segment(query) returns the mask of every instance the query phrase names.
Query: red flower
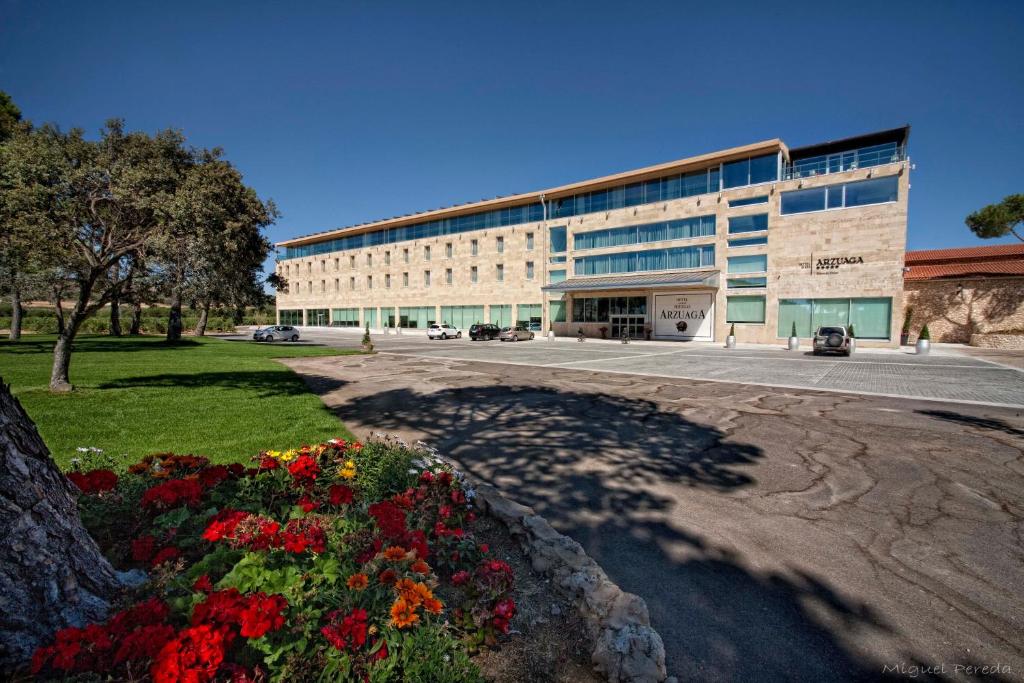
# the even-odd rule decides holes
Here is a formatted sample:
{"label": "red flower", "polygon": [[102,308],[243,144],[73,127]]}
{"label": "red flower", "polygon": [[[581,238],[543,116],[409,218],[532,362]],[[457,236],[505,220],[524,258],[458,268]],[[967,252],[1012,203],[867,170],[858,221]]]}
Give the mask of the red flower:
{"label": "red flower", "polygon": [[260,471],[269,470],[274,470],[280,468],[280,462],[276,459],[272,457],[268,456],[264,456],[260,461],[257,469]]}
{"label": "red flower", "polygon": [[231,474],[227,466],[223,465],[217,465],[201,470],[198,475],[199,481],[203,488],[209,489],[215,487],[223,481],[231,476]]}
{"label": "red flower", "polygon": [[386,569],[380,573],[378,577],[378,581],[382,584],[387,585],[391,585],[395,584],[397,580],[397,576],[394,570],[390,569]]}
{"label": "red flower", "polygon": [[204,683],[213,680],[219,667],[223,661],[227,640],[224,631],[208,624],[203,624],[182,630],[175,639],[163,646],[151,668],[154,683],[177,683],[184,680],[190,683]]}
{"label": "red flower", "polygon": [[175,630],[172,626],[165,624],[144,626],[133,631],[120,640],[119,647],[114,657],[114,663],[119,665],[129,661],[148,661],[154,659],[163,647],[167,643],[175,637]]}
{"label": "red flower", "polygon": [[145,563],[150,561],[154,555],[156,538],[150,535],[144,535],[132,540],[131,545],[131,552],[132,560],[139,563]]}
{"label": "red flower", "polygon": [[400,508],[390,501],[382,501],[369,506],[368,511],[370,515],[374,518],[383,535],[388,538],[394,538],[403,536],[406,531],[406,513]]}
{"label": "red flower", "polygon": [[504,633],[508,633],[509,623],[516,613],[515,602],[510,598],[506,598],[497,603],[493,610],[494,617],[492,622],[497,629]]}
{"label": "red flower", "polygon": [[320,468],[316,458],[308,455],[300,455],[297,459],[288,466],[288,471],[300,484],[307,485],[314,483],[320,472]]}
{"label": "red flower", "polygon": [[240,521],[249,515],[249,513],[228,508],[224,508],[215,515],[211,520],[207,528],[202,535],[203,539],[213,542],[233,536],[234,532]]}
{"label": "red flower", "polygon": [[151,560],[151,566],[155,567],[161,564],[175,560],[181,556],[181,551],[177,548],[173,546],[169,546],[160,550]]}
{"label": "red flower", "polygon": [[451,578],[452,585],[459,586],[464,585],[470,579],[470,575],[468,571],[464,570],[461,570],[454,573]]}
{"label": "red flower", "polygon": [[74,472],[68,473],[67,477],[85,494],[96,494],[112,490],[116,488],[118,482],[118,478],[116,474],[110,470],[106,469],[96,469],[86,473]]}
{"label": "red flower", "polygon": [[281,595],[267,596],[261,592],[248,597],[248,605],[240,612],[241,636],[248,638],[260,638],[269,631],[276,631],[284,625],[286,619],[281,612],[288,607],[287,601]]}
{"label": "red flower", "polygon": [[145,492],[141,500],[142,507],[150,511],[166,510],[175,508],[184,505],[194,507],[198,505],[202,496],[202,488],[198,481],[193,479],[173,479],[152,487]]}
{"label": "red flower", "polygon": [[487,554],[489,551],[489,544],[484,543],[486,544],[480,544],[479,547],[479,551],[483,554]]}
{"label": "red flower", "polygon": [[203,574],[193,583],[193,590],[205,593],[209,593],[213,591],[213,584],[208,574]]}
{"label": "red flower", "polygon": [[330,623],[322,628],[321,632],[331,645],[339,650],[349,649],[354,651],[364,646],[367,638],[367,613],[365,609],[356,608],[338,623],[337,618],[340,614],[338,610],[329,615]]}
{"label": "red flower", "polygon": [[315,502],[308,496],[303,495],[296,503],[304,512],[308,513],[313,511],[319,508],[319,504]]}
{"label": "red flower", "polygon": [[354,494],[351,488],[341,484],[335,484],[328,489],[329,501],[332,506],[338,506],[352,503],[354,498]]}

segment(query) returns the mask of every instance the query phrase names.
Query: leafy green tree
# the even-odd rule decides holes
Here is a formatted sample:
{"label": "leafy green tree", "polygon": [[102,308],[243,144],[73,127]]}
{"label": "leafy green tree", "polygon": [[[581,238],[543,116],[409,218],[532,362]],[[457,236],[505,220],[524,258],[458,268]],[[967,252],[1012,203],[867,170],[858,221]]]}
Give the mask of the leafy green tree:
{"label": "leafy green tree", "polygon": [[1024,222],[1024,194],[1008,195],[1002,202],[988,205],[966,217],[965,223],[976,236],[984,239],[1004,237],[1010,234],[1024,242],[1024,237],[1017,230]]}
{"label": "leafy green tree", "polygon": [[9,94],[0,90],[0,143],[10,138],[19,127],[22,119],[22,114],[19,108],[15,104]]}

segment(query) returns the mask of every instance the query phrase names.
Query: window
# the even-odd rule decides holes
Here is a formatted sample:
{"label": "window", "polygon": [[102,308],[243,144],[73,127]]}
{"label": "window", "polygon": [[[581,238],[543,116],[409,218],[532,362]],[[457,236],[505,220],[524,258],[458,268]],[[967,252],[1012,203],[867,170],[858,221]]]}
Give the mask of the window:
{"label": "window", "polygon": [[356,266],[356,256],[354,255],[350,255],[350,268],[355,268]]}
{"label": "window", "polygon": [[542,304],[538,303],[534,304],[517,304],[516,321],[517,325],[527,326],[532,323],[538,324],[542,324]]}
{"label": "window", "polygon": [[307,262],[307,274],[311,274],[312,268],[312,262]]}
{"label": "window", "polygon": [[548,280],[550,284],[558,283],[565,281],[566,277],[566,270],[562,269],[560,270],[550,270],[548,273]]}
{"label": "window", "polygon": [[435,308],[432,306],[419,306],[417,307],[403,307],[399,308],[399,327],[410,329],[424,329],[435,323]]}
{"label": "window", "polygon": [[727,273],[732,274],[760,273],[767,271],[767,254],[754,254],[756,255],[733,256],[727,258]]}
{"label": "window", "polygon": [[389,274],[385,274],[385,286],[386,290],[391,288],[391,275]]}
{"label": "window", "polygon": [[429,270],[425,270],[424,273],[424,279],[423,277],[424,285],[425,287],[429,287],[430,285],[431,274]]}
{"label": "window", "polygon": [[350,277],[350,290],[355,290],[356,280],[354,276]]}
{"label": "window", "polygon": [[753,197],[729,200],[728,204],[730,208],[747,206],[752,205],[763,204],[768,202],[768,195],[760,195]]}
{"label": "window", "polygon": [[496,280],[498,282],[503,282],[504,278],[504,268],[503,264],[497,264],[495,272]]}
{"label": "window", "polygon": [[744,216],[729,217],[729,224],[728,233],[732,234],[761,231],[767,230],[768,226],[768,214],[756,214]]}
{"label": "window", "polygon": [[464,306],[442,306],[440,319],[442,323],[451,325],[457,328],[466,330],[472,325],[476,323],[483,323],[484,319],[484,306],[462,305]]}
{"label": "window", "polygon": [[342,309],[331,309],[331,326],[342,327],[359,327],[359,308],[344,308]]}
{"label": "window", "polygon": [[285,325],[299,326],[303,325],[302,310],[279,310],[280,320],[280,324]]}
{"label": "window", "polygon": [[534,262],[528,261],[526,264],[526,277],[529,281],[534,279]]}
{"label": "window", "polygon": [[453,243],[447,242],[445,248],[446,258],[451,259],[453,256]]}
{"label": "window", "polygon": [[798,337],[810,337],[820,325],[853,325],[855,336],[864,339],[890,339],[891,298],[854,298],[852,299],[797,299],[779,300],[778,333],[779,338],[788,337],[795,322]]}
{"label": "window", "polygon": [[295,293],[300,295],[301,291],[301,282],[297,281],[295,283]]}
{"label": "window", "polygon": [[726,323],[765,323],[765,296],[729,296],[727,300]]}
{"label": "window", "polygon": [[366,257],[366,263],[367,267],[372,266],[372,254],[367,254]]}
{"label": "window", "polygon": [[759,237],[743,238],[728,240],[728,248],[734,248],[754,246],[767,244],[768,240],[767,236],[761,236]]}
{"label": "window", "polygon": [[489,322],[500,327],[510,326],[512,323],[512,305],[495,305],[493,304],[489,306]]}
{"label": "window", "polygon": [[565,226],[551,227],[549,230],[550,252],[554,253],[564,253],[567,249],[567,230]]}
{"label": "window", "polygon": [[453,285],[453,271],[450,267],[445,270],[445,280],[447,285]]}
{"label": "window", "polygon": [[335,258],[334,261],[334,270],[336,271],[340,269],[340,258]]}
{"label": "window", "polygon": [[499,235],[496,239],[496,250],[499,254],[504,252],[504,237]]}
{"label": "window", "polygon": [[714,266],[714,244],[688,247],[680,247],[589,256],[574,259],[574,274],[578,276],[583,275],[598,275],[618,273],[686,269]]}
{"label": "window", "polygon": [[385,251],[384,256],[384,262],[385,266],[389,266],[391,262],[391,252],[389,251]]}
{"label": "window", "polygon": [[373,285],[373,279],[372,275],[367,275],[367,290],[372,289]]}
{"label": "window", "polygon": [[549,322],[566,322],[565,307],[565,303],[562,301],[549,301]]}
{"label": "window", "polygon": [[573,322],[609,322],[611,316],[634,316],[641,321],[646,314],[647,302],[646,297],[605,297],[601,298],[573,298]]}
{"label": "window", "polygon": [[408,287],[409,285],[409,273],[407,272],[403,272],[402,277],[403,275],[403,287]]}
{"label": "window", "polygon": [[722,188],[729,188],[777,180],[778,160],[777,154],[770,154],[727,163],[722,165]]}
{"label": "window", "polygon": [[334,291],[336,292],[340,292],[340,282],[338,278],[334,278]]}
{"label": "window", "polygon": [[479,244],[477,239],[471,239],[471,256],[478,256]]}
{"label": "window", "polygon": [[898,200],[898,176],[887,176],[882,178],[878,178],[781,193],[781,213],[784,215],[829,209],[836,209],[892,202]]}
{"label": "window", "polygon": [[371,328],[377,328],[377,308],[363,308],[363,320],[364,326],[367,326]]}
{"label": "window", "polygon": [[631,244],[694,238],[715,235],[716,219],[714,215],[705,215],[691,218],[584,232],[578,232],[573,235],[575,250],[618,246]]}
{"label": "window", "polygon": [[405,263],[409,263],[409,250],[410,249],[407,248],[403,249],[403,258]]}
{"label": "window", "polygon": [[321,287],[321,293],[325,293],[326,291],[326,283],[325,279],[320,281]]}
{"label": "window", "polygon": [[534,250],[534,233],[529,231],[526,235],[526,250]]}
{"label": "window", "polygon": [[471,266],[471,283],[478,283],[478,266]]}
{"label": "window", "polygon": [[327,326],[330,322],[330,309],[306,309],[306,324],[313,326]]}
{"label": "window", "polygon": [[285,265],[284,270],[285,275],[287,276],[289,273],[290,267],[289,265]]}
{"label": "window", "polygon": [[325,272],[326,270],[326,260],[321,260],[321,272]]}
{"label": "window", "polygon": [[429,245],[423,247],[423,257],[424,261],[430,261],[431,257],[431,250]]}
{"label": "window", "polygon": [[767,284],[767,277],[755,277],[735,278],[728,278],[727,285],[727,289],[748,288],[764,288]]}

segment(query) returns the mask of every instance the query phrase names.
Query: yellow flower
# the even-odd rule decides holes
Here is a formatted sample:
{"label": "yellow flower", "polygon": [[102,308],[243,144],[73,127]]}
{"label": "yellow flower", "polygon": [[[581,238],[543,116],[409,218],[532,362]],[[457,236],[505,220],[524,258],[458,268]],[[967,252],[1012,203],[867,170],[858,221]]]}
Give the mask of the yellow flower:
{"label": "yellow flower", "polygon": [[281,460],[286,462],[295,459],[297,456],[297,451],[294,449],[290,449],[292,450],[285,451],[280,457]]}
{"label": "yellow flower", "polygon": [[354,460],[347,460],[345,463],[345,468],[354,470],[356,468],[356,464]]}
{"label": "yellow flower", "polygon": [[345,468],[339,471],[340,476],[346,479],[352,479],[356,476],[356,472],[354,468]]}

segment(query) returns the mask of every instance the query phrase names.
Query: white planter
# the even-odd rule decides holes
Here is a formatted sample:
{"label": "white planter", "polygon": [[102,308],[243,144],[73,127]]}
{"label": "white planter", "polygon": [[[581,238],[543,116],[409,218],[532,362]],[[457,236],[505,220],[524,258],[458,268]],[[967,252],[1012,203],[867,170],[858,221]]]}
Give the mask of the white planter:
{"label": "white planter", "polygon": [[922,355],[927,355],[930,350],[930,340],[924,339],[919,339],[916,343],[915,349],[917,354]]}
{"label": "white planter", "polygon": [[790,337],[788,341],[788,349],[792,351],[799,348],[799,337]]}
{"label": "white planter", "polygon": [[736,344],[736,337],[733,335],[728,335],[726,338],[726,348],[735,348]]}
{"label": "white planter", "polygon": [[555,337],[555,333],[553,331],[549,331],[547,335],[548,342],[549,341],[554,341]]}
{"label": "white planter", "polygon": [[851,355],[856,352],[856,338],[851,338],[850,341],[849,347],[849,351]]}

